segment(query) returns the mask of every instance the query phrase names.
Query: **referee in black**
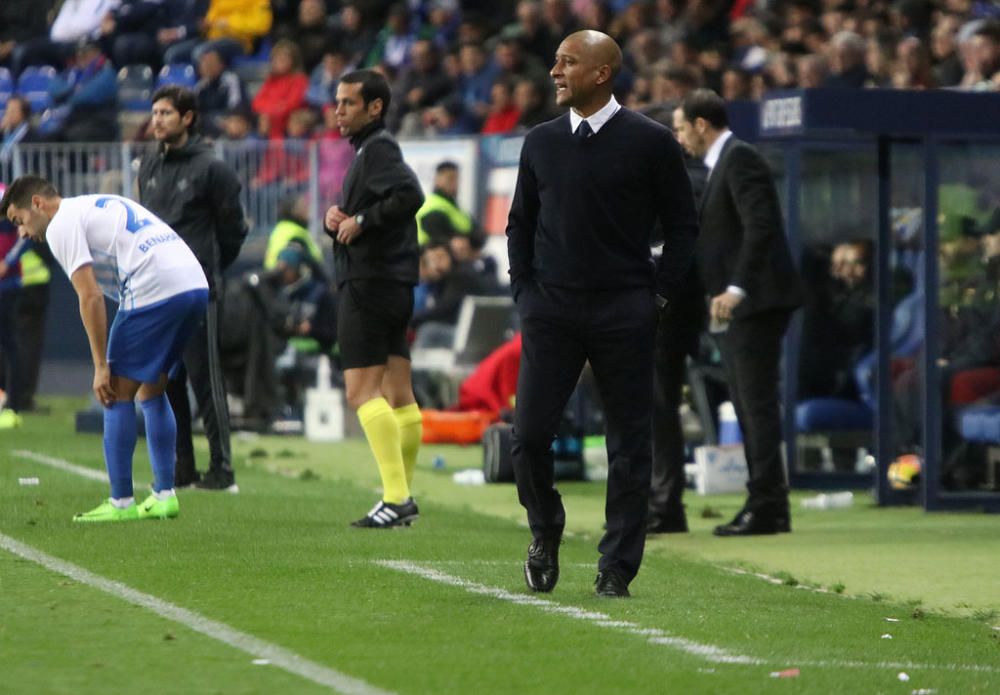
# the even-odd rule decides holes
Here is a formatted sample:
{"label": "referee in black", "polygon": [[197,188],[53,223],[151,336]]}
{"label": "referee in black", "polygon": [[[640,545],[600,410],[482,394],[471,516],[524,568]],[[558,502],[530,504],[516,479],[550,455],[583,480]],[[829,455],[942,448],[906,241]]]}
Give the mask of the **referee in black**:
{"label": "referee in black", "polygon": [[[229,414],[219,351],[219,329],[223,291],[222,273],[236,258],[247,233],[246,219],[239,198],[241,185],[232,169],[216,157],[213,148],[194,134],[198,115],[196,97],[189,89],[169,84],[157,90],[153,96],[151,128],[159,147],[142,158],[138,175],[139,201],[174,229],[188,245],[201,263],[210,287],[210,298],[205,318],[184,352],[182,376],[168,384],[167,393],[177,421],[177,455],[174,486],[238,492],[231,461]],[[191,381],[210,447],[209,470],[203,476],[196,470],[191,429],[191,413],[187,393],[187,379]]]}
{"label": "referee in black", "polygon": [[[651,468],[651,419],[654,333],[658,309],[668,312],[692,261],[697,235],[697,218],[691,187],[679,145],[665,127],[616,103],[611,88],[622,63],[621,49],[608,35],[587,29],[570,35],[559,46],[551,73],[558,104],[571,107],[570,113],[533,128],[525,138],[507,230],[512,290],[521,319],[523,342],[513,434],[512,456],[519,497],[526,510],[533,538],[523,572],[531,590],[551,592],[559,578],[558,549],[565,522],[564,507],[554,486],[552,444],[565,405],[586,360],[590,362],[605,410],[609,464],[606,509],[606,532],[599,545],[600,557],[595,589],[598,596],[625,597],[643,558]],[[650,236],[657,218],[664,232],[664,248],[657,266],[650,257]]]}
{"label": "referee in black", "polygon": [[418,281],[419,256],[415,216],[424,199],[417,177],[403,160],[399,146],[386,129],[384,121],[390,102],[390,88],[382,75],[372,70],[359,70],[340,78],[336,95],[336,118],[341,134],[348,137],[357,154],[344,178],[341,204],[328,209],[324,221],[326,231],[334,240],[335,278],[339,286],[338,336],[348,404],[357,414],[377,464],[383,485],[383,498],[353,526],[364,528],[387,528],[409,524],[419,516],[410,488],[421,438],[422,419],[412,391],[410,356],[405,335],[413,309],[413,288]]}

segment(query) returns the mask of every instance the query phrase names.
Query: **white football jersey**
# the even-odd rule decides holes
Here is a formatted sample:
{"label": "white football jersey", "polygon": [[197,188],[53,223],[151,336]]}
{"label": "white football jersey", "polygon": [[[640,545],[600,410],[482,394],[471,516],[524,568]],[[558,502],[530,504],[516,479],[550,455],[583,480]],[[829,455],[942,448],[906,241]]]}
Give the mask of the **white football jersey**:
{"label": "white football jersey", "polygon": [[105,295],[118,301],[121,309],[130,310],[149,305],[190,290],[207,289],[208,284],[200,264],[188,246],[169,226],[140,204],[122,196],[112,195],[86,195],[63,199],[47,230],[46,239],[56,260],[70,277],[83,265],[92,264],[97,281]]}

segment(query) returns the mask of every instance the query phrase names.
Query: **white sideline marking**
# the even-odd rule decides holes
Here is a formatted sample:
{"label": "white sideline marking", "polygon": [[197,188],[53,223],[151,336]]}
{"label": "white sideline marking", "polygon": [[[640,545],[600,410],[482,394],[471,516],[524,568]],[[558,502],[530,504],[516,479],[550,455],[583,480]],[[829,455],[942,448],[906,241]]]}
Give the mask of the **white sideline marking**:
{"label": "white sideline marking", "polygon": [[[573,618],[588,621],[597,626],[620,630],[626,633],[648,638],[649,643],[673,647],[715,663],[728,663],[740,665],[773,665],[802,667],[889,670],[909,669],[914,670],[941,670],[955,672],[1000,673],[1000,667],[972,664],[933,664],[906,662],[869,662],[849,660],[813,660],[791,659],[787,661],[769,661],[742,655],[733,655],[714,645],[701,644],[688,639],[671,635],[657,628],[643,628],[633,622],[616,620],[607,615],[557,603],[530,595],[514,593],[499,588],[480,584],[408,561],[377,560],[379,565],[441,583],[462,588],[469,592],[495,598],[517,604],[535,606],[546,612],[563,614]],[[756,574],[740,570],[736,573],[752,575]]]}
{"label": "white sideline marking", "polygon": [[606,614],[562,604],[528,595],[513,593],[497,587],[486,586],[407,561],[378,560],[377,564],[395,570],[415,575],[440,583],[461,588],[471,593],[483,595],[521,605],[533,606],[545,612],[561,614],[574,619],[586,621],[596,626],[622,631],[647,638],[650,643],[669,646],[712,662],[746,664],[761,664],[759,660],[747,656],[733,655],[718,647],[670,635],[661,630],[642,628],[634,622],[616,620]]}
{"label": "white sideline marking", "polygon": [[51,467],[78,475],[82,477],[105,483],[107,483],[108,479],[106,471],[101,471],[71,463],[67,461],[47,456],[30,451],[20,450],[15,450],[11,452],[15,457],[31,460]]}
{"label": "white sideline marking", "polygon": [[272,664],[315,683],[345,694],[368,695],[388,695],[388,691],[382,690],[368,683],[306,659],[290,651],[184,608],[132,588],[122,583],[104,578],[78,566],[49,555],[0,533],[0,548],[80,583],[95,588],[134,605],[147,609],[163,617],[246,653],[258,659],[266,659]]}

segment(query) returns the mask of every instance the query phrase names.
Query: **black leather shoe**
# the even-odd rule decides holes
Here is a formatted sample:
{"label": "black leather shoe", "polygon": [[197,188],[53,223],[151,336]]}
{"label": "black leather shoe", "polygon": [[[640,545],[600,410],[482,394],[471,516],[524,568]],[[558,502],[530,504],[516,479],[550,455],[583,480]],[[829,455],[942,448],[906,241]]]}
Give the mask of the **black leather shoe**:
{"label": "black leather shoe", "polygon": [[600,597],[619,598],[626,598],[631,596],[628,590],[628,584],[620,573],[614,569],[606,569],[598,572],[595,582],[595,594]]}
{"label": "black leather shoe", "polygon": [[524,564],[524,574],[527,585],[531,590],[538,592],[552,592],[559,578],[558,551],[561,540],[557,538],[536,538],[529,547],[527,559]]}
{"label": "black leather shoe", "polygon": [[647,525],[647,534],[666,534],[687,533],[689,530],[685,515],[683,514],[663,517],[655,517],[651,516]]}
{"label": "black leather shoe", "polygon": [[714,529],[713,534],[720,537],[733,536],[768,535],[791,531],[788,517],[783,518],[758,512],[748,511],[743,511],[730,523],[718,526]]}

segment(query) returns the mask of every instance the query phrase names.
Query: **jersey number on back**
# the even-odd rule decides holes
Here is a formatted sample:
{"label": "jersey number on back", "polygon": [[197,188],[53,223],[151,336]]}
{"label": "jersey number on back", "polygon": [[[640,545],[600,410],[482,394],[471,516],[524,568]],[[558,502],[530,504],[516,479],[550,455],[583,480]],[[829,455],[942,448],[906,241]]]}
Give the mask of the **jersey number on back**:
{"label": "jersey number on back", "polygon": [[126,212],[126,230],[133,234],[150,225],[152,221],[148,219],[139,219],[134,208],[119,198],[103,197],[95,201],[95,205],[100,208],[106,208],[109,203],[120,203]]}

